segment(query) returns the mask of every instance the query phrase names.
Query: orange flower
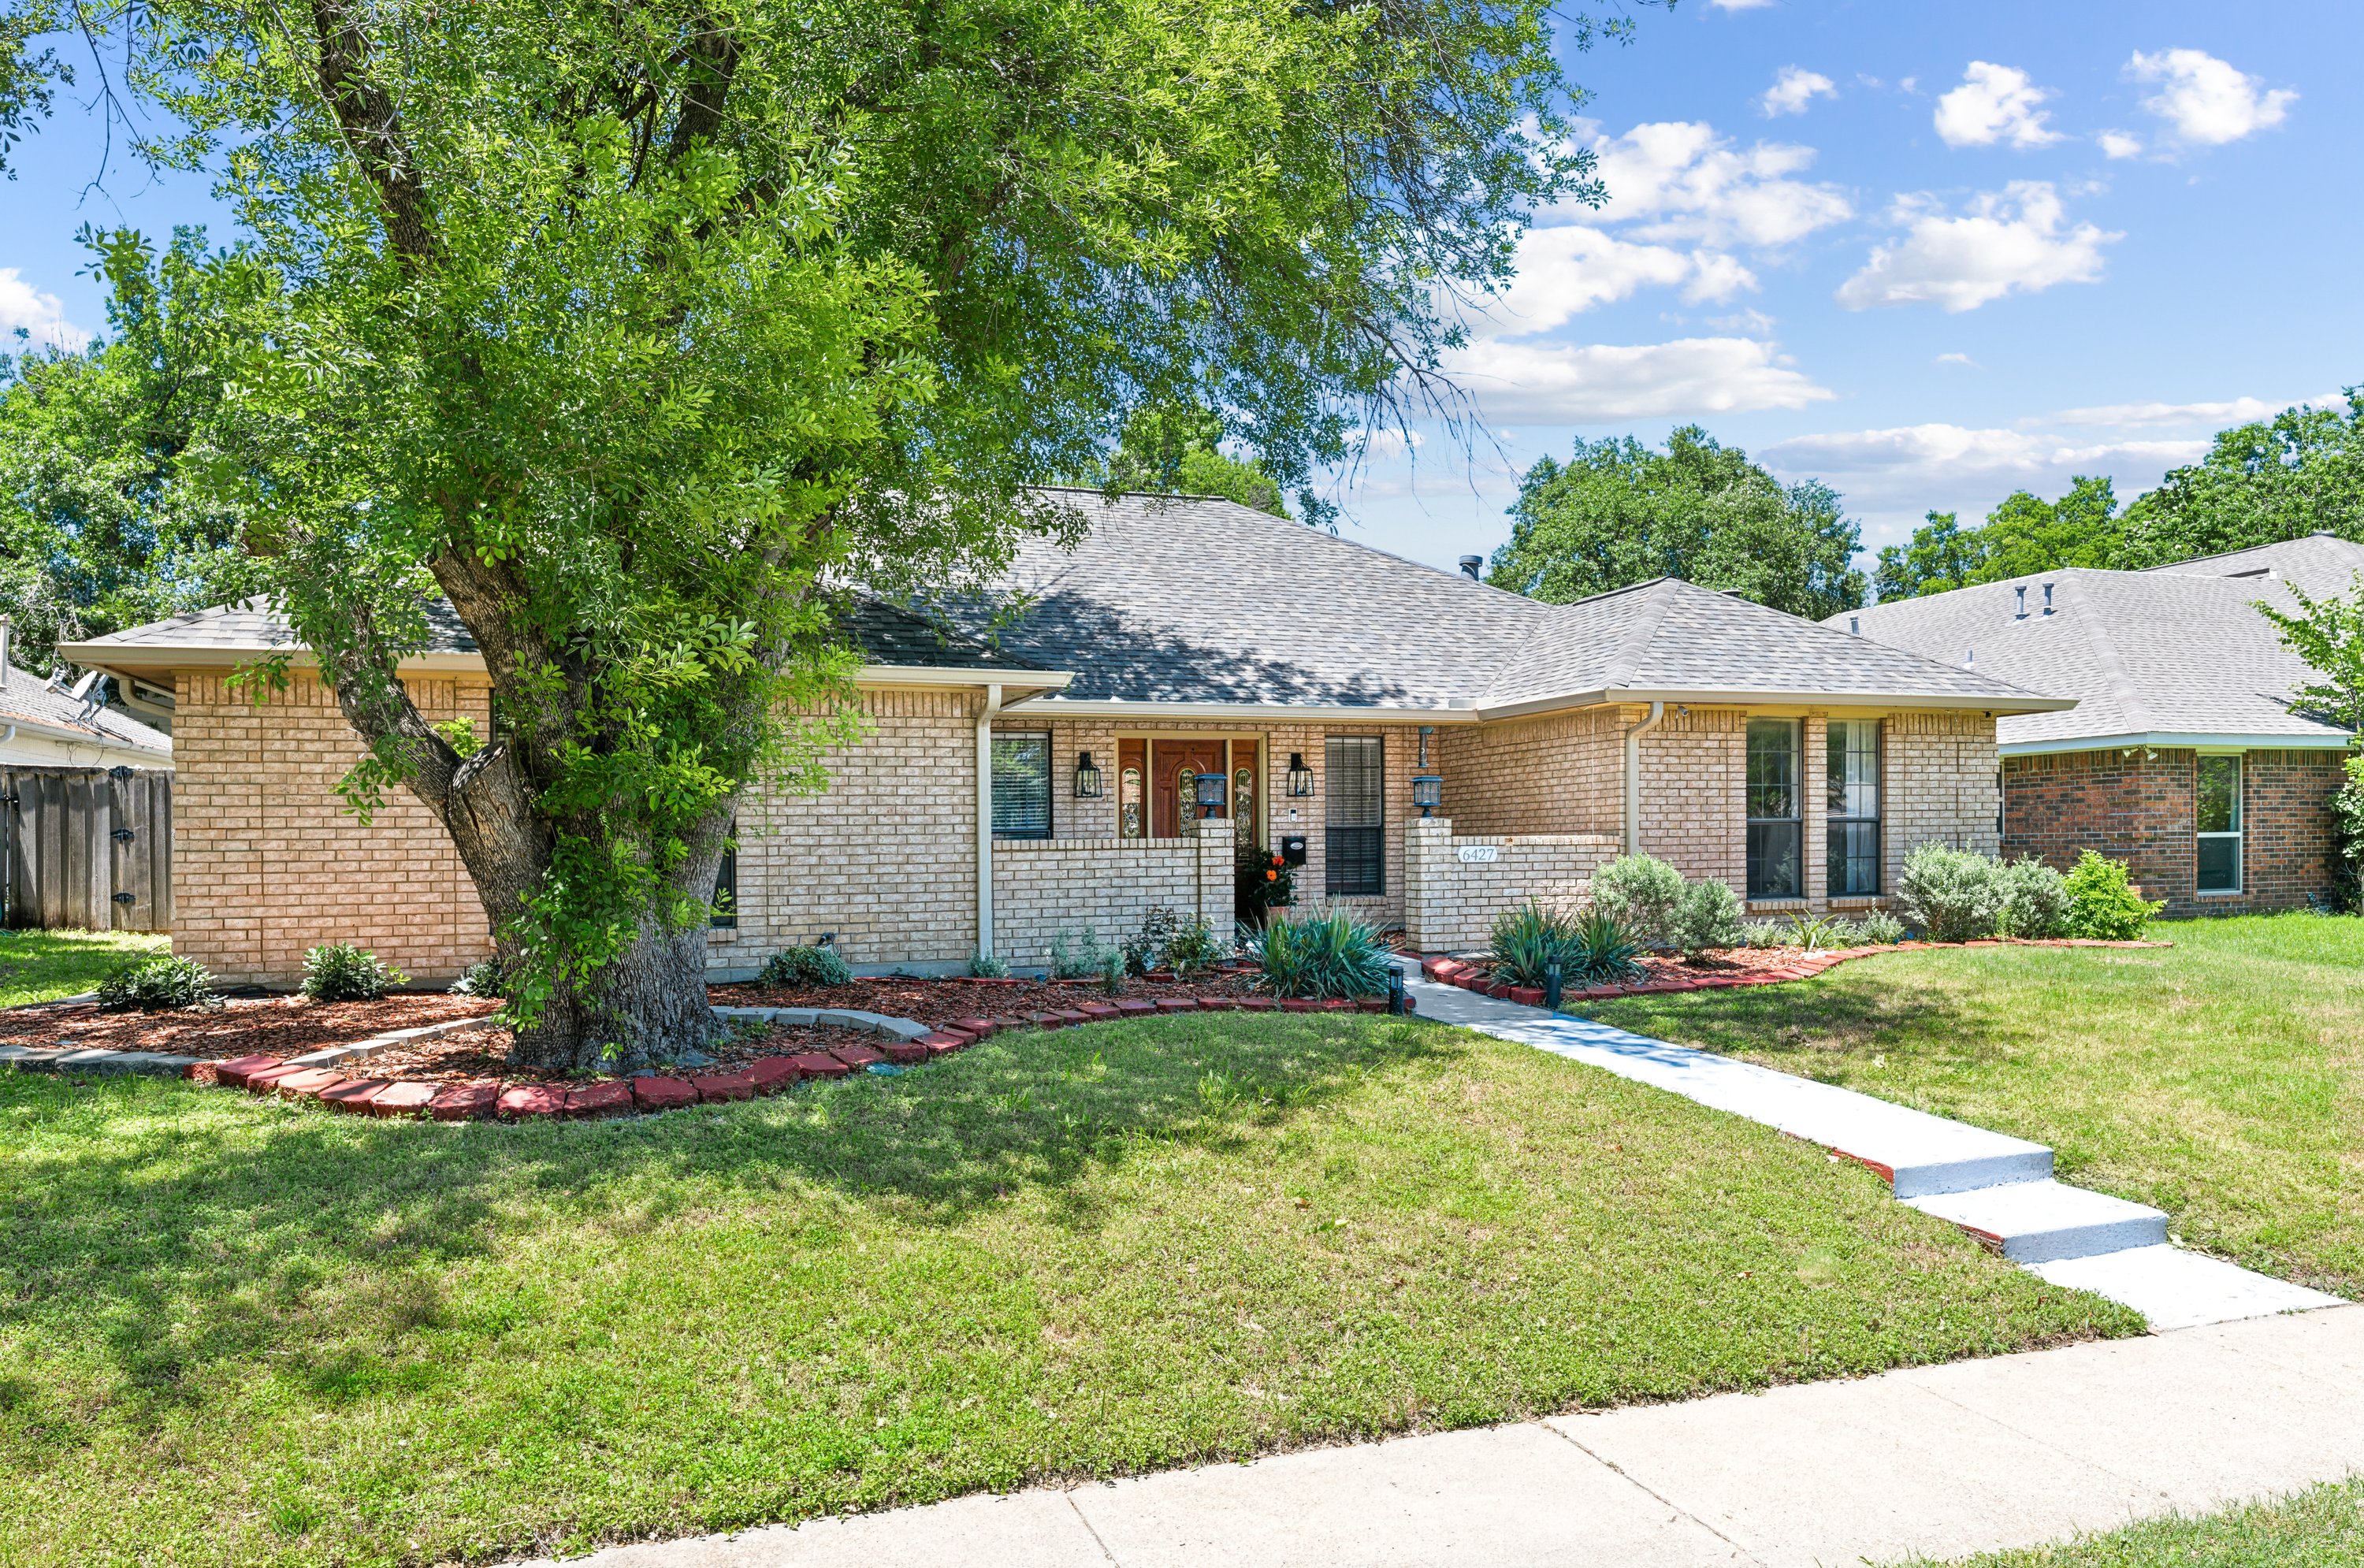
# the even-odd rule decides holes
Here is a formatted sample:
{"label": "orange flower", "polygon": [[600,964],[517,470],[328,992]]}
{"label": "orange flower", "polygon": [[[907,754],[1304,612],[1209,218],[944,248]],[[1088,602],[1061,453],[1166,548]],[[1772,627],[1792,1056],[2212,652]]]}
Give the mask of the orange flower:
{"label": "orange flower", "polygon": [[1267,870],[1266,874],[1267,881],[1277,881],[1277,872]]}

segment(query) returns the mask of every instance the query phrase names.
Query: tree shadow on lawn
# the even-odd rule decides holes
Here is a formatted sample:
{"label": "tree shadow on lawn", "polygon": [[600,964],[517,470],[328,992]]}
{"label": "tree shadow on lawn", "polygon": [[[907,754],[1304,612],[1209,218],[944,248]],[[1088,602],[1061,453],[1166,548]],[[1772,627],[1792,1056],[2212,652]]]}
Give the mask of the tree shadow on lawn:
{"label": "tree shadow on lawn", "polygon": [[[379,1328],[389,1340],[442,1319],[436,1270],[493,1254],[504,1234],[531,1229],[537,1207],[619,1229],[643,1230],[699,1202],[699,1185],[789,1196],[815,1188],[920,1226],[950,1227],[1025,1188],[1048,1189],[1058,1222],[1088,1230],[1103,1218],[1077,1190],[1083,1177],[1160,1147],[1236,1148],[1249,1121],[1277,1122],[1344,1096],[1365,1079],[1463,1055],[1467,1037],[1411,1020],[1285,1016],[1180,1018],[1004,1036],[909,1073],[806,1085],[778,1099],[603,1122],[445,1125],[382,1121],[181,1084],[118,1078],[80,1083],[13,1074],[0,1080],[0,1151],[17,1143],[0,1186],[0,1325],[103,1339],[134,1400],[162,1413],[202,1364],[250,1359],[300,1330],[323,1286],[341,1291],[349,1320]],[[325,1396],[390,1375],[385,1368],[320,1364],[308,1378]]]}
{"label": "tree shadow on lawn", "polygon": [[1868,970],[1774,986],[1622,999],[1600,1004],[1589,1015],[1618,1028],[1734,1057],[1751,1058],[1818,1081],[1836,1076],[1844,1062],[1882,1054],[1893,1060],[1963,1066],[2007,1060],[2027,1029],[2013,1013],[2013,997],[1998,990],[1939,985],[1891,973]]}

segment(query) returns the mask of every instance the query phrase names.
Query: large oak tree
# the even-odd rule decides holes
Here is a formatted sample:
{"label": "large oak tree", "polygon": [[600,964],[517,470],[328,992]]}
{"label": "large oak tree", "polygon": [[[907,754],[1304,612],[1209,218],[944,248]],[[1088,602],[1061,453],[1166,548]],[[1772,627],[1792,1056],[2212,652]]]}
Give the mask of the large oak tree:
{"label": "large oak tree", "polygon": [[[407,788],[447,827],[521,984],[519,1055],[553,1067],[632,1064],[711,1037],[702,983],[708,896],[740,794],[759,778],[810,787],[822,747],[850,729],[836,606],[853,584],[887,594],[993,570],[1024,530],[1070,526],[1026,486],[1099,466],[1134,410],[1200,403],[1283,484],[1342,455],[1352,428],[1422,390],[1448,340],[1438,302],[1500,283],[1530,206],[1586,187],[1544,0],[142,0],[139,5],[1,0],[0,128],[35,111],[61,59],[42,56],[45,28],[92,40],[93,85],[145,101],[160,133],[141,155],[217,178],[275,286],[251,301],[201,460],[370,754],[346,783],[357,808]],[[494,688],[491,732],[429,722],[396,676],[441,595],[482,647]],[[1556,44],[1580,47],[1599,29],[1561,8]]]}

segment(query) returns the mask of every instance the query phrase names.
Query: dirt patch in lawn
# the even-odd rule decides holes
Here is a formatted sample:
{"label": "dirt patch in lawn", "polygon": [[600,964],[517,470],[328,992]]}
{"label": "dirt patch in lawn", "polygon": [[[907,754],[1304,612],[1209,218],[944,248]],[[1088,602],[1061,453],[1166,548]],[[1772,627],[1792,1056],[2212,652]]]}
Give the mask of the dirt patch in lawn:
{"label": "dirt patch in lawn", "polygon": [[0,1044],[42,1047],[68,1044],[82,1048],[157,1051],[214,1060],[253,1054],[293,1056],[330,1045],[349,1043],[389,1031],[491,1013],[499,1004],[485,996],[393,995],[373,1002],[318,1003],[298,995],[229,1000],[214,1007],[172,1011],[108,1013],[89,1003],[0,1011]]}

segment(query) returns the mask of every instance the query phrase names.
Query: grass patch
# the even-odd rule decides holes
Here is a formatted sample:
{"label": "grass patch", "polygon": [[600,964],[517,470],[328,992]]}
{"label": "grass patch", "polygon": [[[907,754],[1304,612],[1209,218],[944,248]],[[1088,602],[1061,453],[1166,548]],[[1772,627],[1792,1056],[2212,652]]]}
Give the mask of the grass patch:
{"label": "grass patch", "polygon": [[2316,1487],[2286,1499],[2256,1504],[2202,1518],[2169,1517],[2060,1544],[1984,1555],[1963,1561],[1957,1568],[2347,1568],[2364,1561],[2364,1478]]}
{"label": "grass patch", "polygon": [[1623,999],[1597,1007],[1600,1019],[1645,1034],[1701,1046],[2053,1145],[2064,1177],[2167,1210],[2184,1241],[2250,1267],[2353,1297],[2364,1295],[2364,920],[2298,914],[2163,924],[2156,929],[2177,945],[2162,950],[1990,948],[1892,953],[1848,963],[1812,981],[1740,992]]}
{"label": "grass patch", "polygon": [[908,1075],[806,1087],[789,1098],[615,1122],[523,1126],[385,1124],[151,1080],[0,1079],[0,1561],[406,1563],[557,1551],[1349,1439],[1766,1385],[2137,1330],[2132,1313],[2000,1264],[1947,1226],[1890,1203],[1878,1179],[1802,1143],[1527,1049],[1407,1019],[1288,1016],[1172,1018],[1004,1038]]}
{"label": "grass patch", "polygon": [[170,937],[164,934],[0,929],[0,1007],[53,1000],[95,990],[101,977],[126,959],[170,952]]}

